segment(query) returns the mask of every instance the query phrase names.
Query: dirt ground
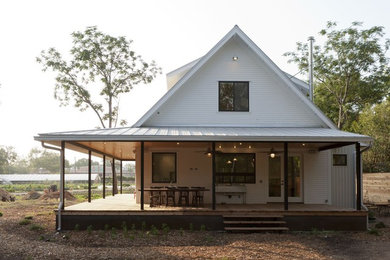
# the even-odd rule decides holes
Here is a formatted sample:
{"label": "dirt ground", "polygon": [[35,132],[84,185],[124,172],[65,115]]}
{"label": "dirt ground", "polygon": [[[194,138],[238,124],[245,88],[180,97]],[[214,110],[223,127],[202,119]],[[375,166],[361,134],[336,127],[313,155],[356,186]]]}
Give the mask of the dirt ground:
{"label": "dirt ground", "polygon": [[[136,231],[130,230],[126,232],[122,230],[78,231],[67,231],[56,234],[53,210],[57,207],[59,201],[53,200],[25,200],[17,198],[16,202],[0,202],[0,211],[3,215],[0,219],[0,259],[146,259],[390,259],[390,227],[375,229],[374,235],[368,232],[325,232],[321,231],[303,232],[237,234],[220,232],[202,231],[164,231],[160,229],[156,231]],[[390,218],[377,219],[390,226]]]}

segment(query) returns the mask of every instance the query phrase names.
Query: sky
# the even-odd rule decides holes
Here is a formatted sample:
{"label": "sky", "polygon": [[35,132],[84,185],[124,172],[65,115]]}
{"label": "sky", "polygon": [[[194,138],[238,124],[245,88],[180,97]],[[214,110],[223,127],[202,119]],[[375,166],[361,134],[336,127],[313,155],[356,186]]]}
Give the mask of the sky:
{"label": "sky", "polygon": [[319,44],[322,40],[318,32],[325,27],[327,21],[336,21],[342,29],[357,21],[364,22],[364,27],[385,26],[386,38],[390,38],[390,1],[372,0],[368,1],[356,0],[276,0],[264,1],[258,0],[222,1],[216,0],[176,1],[164,0],[121,1],[117,0],[103,1],[96,0],[34,1],[5,0],[0,3],[0,145],[13,146],[21,156],[26,156],[31,148],[41,146],[32,138],[39,133],[60,131],[92,129],[100,125],[92,111],[81,112],[72,106],[60,107],[59,102],[54,99],[55,73],[42,72],[42,66],[35,61],[41,51],[55,46],[66,58],[72,45],[70,34],[75,31],[82,31],[88,26],[96,26],[102,31],[113,36],[123,36],[134,41],[132,45],[134,51],[148,61],[153,60],[161,67],[163,72],[150,84],[137,86],[121,100],[120,117],[127,120],[130,126],[138,120],[166,91],[166,81],[165,74],[183,65],[204,55],[236,24],[282,69],[291,74],[296,74],[298,70],[295,65],[287,63],[287,58],[282,54],[295,50],[295,42],[305,42],[309,36],[314,36]]}

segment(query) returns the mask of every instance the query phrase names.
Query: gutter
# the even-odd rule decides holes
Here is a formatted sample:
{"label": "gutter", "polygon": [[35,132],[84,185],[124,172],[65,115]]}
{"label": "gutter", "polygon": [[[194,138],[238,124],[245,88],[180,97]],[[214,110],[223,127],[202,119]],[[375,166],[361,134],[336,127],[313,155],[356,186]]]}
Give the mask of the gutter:
{"label": "gutter", "polygon": [[[64,192],[62,188],[63,186],[64,179],[62,174],[60,174],[60,202],[58,206],[58,209],[57,214],[58,220],[57,225],[58,223],[57,230],[57,231],[61,231],[61,214],[62,208],[64,204]],[[43,140],[42,142],[41,140],[41,144],[44,148],[53,150],[58,151],[61,153],[63,152],[62,149],[51,146],[46,145]],[[60,164],[62,165],[62,161],[60,158]],[[62,168],[62,166],[60,167]]]}

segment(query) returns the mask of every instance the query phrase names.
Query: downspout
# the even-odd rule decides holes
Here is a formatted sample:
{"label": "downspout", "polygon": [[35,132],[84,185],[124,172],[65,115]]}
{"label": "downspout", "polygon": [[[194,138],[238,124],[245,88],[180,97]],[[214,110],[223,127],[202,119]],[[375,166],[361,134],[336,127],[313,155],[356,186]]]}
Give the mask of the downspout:
{"label": "downspout", "polygon": [[[60,202],[58,208],[58,224],[57,231],[61,231],[61,213],[64,203],[63,204],[64,197],[63,184],[64,180],[63,179],[62,174],[60,174]],[[44,148],[53,150],[58,151],[62,154],[62,149],[46,145],[42,140],[41,143],[41,144]],[[61,169],[63,164],[62,159],[63,158],[60,158],[60,161]]]}
{"label": "downspout", "polygon": [[[361,153],[361,154],[366,151],[372,147],[372,142],[370,141],[368,146],[364,148],[360,151]],[[361,200],[362,209],[363,207],[367,212],[368,210],[368,209],[362,202]],[[361,183],[363,183],[363,175],[361,172]],[[361,169],[363,172],[363,167]],[[362,197],[363,199],[364,194]],[[367,224],[368,226],[368,223]]]}

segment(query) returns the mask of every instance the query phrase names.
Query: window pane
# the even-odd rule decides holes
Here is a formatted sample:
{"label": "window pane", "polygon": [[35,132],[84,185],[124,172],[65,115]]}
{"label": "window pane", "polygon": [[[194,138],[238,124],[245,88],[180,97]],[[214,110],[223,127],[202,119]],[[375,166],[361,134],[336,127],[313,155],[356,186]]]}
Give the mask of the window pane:
{"label": "window pane", "polygon": [[277,156],[273,158],[269,157],[269,188],[268,186],[269,193],[269,197],[281,197],[281,156]]}
{"label": "window pane", "polygon": [[163,182],[165,183],[176,182],[176,154],[174,153],[153,153],[152,156],[152,182]]}
{"label": "window pane", "polygon": [[249,111],[249,86],[247,82],[236,82],[234,86],[234,110],[237,111]]}
{"label": "window pane", "polygon": [[216,183],[255,183],[255,154],[225,154],[216,154],[215,158],[216,174]]}
{"label": "window pane", "polygon": [[220,82],[219,89],[219,110],[222,111],[233,111],[234,105],[234,92],[233,83],[224,82]]}
{"label": "window pane", "polygon": [[289,169],[288,176],[288,196],[291,197],[299,197],[300,195],[300,180],[301,164],[300,157],[298,156],[290,156],[288,159],[288,171]]}
{"label": "window pane", "polygon": [[333,166],[346,166],[347,164],[347,155],[345,154],[334,154],[333,157]]}

